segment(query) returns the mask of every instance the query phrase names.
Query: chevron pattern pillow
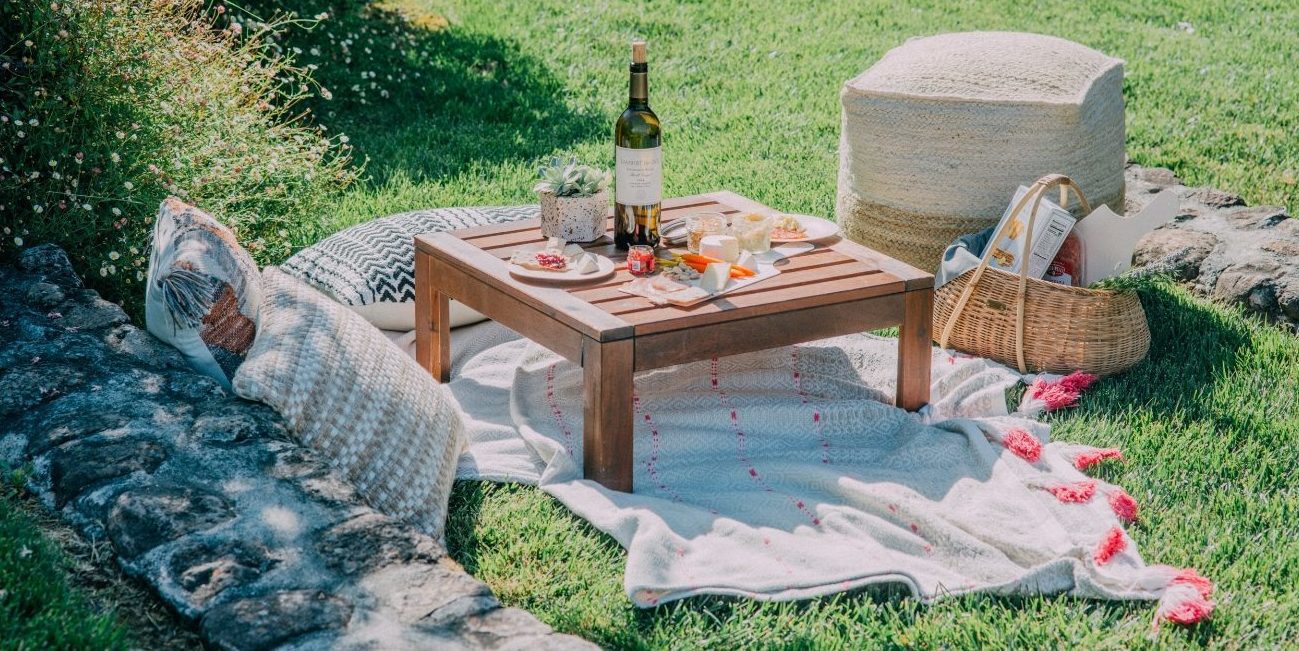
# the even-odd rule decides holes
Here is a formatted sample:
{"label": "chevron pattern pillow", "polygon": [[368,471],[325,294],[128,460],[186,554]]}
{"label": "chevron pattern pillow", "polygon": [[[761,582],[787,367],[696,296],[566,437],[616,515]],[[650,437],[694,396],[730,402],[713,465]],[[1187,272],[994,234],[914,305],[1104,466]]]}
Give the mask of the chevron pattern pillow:
{"label": "chevron pattern pillow", "polygon": [[[537,205],[506,207],[444,208],[396,214],[351,227],[297,253],[280,267],[283,271],[313,286],[348,307],[379,328],[387,330],[414,330],[414,236],[485,225],[535,218],[539,214]],[[453,327],[474,322],[484,318],[453,301],[451,318]]]}

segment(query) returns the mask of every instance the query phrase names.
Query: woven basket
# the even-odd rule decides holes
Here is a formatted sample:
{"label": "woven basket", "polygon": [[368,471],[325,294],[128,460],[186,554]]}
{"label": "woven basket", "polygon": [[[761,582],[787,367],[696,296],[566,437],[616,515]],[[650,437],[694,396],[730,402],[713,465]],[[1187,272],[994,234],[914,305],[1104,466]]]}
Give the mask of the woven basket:
{"label": "woven basket", "polygon": [[[1106,376],[1126,370],[1144,358],[1149,348],[1150,336],[1147,321],[1138,296],[1133,292],[1079,288],[1028,278],[1026,263],[1017,275],[988,267],[992,251],[992,246],[979,265],[937,289],[935,296],[934,325],[940,347],[950,347],[1019,367],[1020,373],[1037,372],[1067,373],[1076,370]],[[1066,176],[1050,175],[1040,178],[1011,210],[1017,216],[1032,199],[1024,250],[1029,252],[1037,208],[1049,189],[1060,188],[1060,205],[1068,205],[1066,194],[1072,190],[1086,215],[1091,208],[1078,186]],[[1005,227],[996,232],[991,241],[997,242]]]}

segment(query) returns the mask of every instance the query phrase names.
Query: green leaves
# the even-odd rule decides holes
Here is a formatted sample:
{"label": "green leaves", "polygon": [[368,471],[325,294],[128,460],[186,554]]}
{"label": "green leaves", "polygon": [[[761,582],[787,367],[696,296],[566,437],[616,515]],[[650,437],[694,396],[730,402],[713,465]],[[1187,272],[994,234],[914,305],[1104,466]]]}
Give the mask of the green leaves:
{"label": "green leaves", "polygon": [[595,195],[607,187],[609,176],[607,172],[591,166],[578,163],[576,157],[571,156],[566,159],[552,157],[547,165],[539,166],[538,173],[540,180],[534,187],[535,192],[549,192],[558,197],[586,197]]}

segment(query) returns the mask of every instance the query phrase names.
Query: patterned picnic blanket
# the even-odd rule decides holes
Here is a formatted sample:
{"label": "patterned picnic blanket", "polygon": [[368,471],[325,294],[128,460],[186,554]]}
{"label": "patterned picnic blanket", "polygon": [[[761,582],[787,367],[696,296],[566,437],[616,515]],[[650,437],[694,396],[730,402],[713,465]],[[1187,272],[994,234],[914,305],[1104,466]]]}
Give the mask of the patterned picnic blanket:
{"label": "patterned picnic blanket", "polygon": [[1193,571],[1145,563],[1122,525],[1136,517],[1136,503],[1121,488],[1085,475],[1084,469],[1119,452],[1049,441],[1049,427],[1033,416],[1073,402],[1091,379],[1080,375],[1036,378],[1016,413],[1008,413],[1005,391],[1025,378],[997,363],[934,349],[932,405],[919,416],[891,407],[896,359],[896,340],[859,335],[667,368],[637,375],[635,397],[634,494],[620,493],[582,479],[582,380],[580,368],[493,323],[455,330],[452,391],[465,412],[470,445],[459,464],[458,478],[533,483],[627,548],[626,594],[642,608],[695,595],[728,594],[772,601],[805,598],[881,583],[901,584],[923,601],[977,591],[1005,594],[1067,593],[1087,598],[1161,600],[1155,621],[1191,622],[1209,614],[1212,585]]}

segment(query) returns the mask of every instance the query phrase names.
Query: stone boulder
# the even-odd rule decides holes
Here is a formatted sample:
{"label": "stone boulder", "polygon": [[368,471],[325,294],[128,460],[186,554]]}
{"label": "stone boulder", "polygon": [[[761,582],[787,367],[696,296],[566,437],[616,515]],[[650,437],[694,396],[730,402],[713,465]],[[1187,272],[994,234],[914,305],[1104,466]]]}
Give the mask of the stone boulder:
{"label": "stone boulder", "polygon": [[34,467],[31,489],[50,507],[92,537],[111,541],[118,563],[199,630],[208,645],[218,649],[329,648],[422,649],[595,648],[578,638],[557,634],[523,610],[502,607],[486,585],[463,572],[437,540],[363,505],[346,481],[313,452],[293,443],[282,420],[268,407],[229,396],[215,382],[188,369],[178,352],[130,324],[122,309],[83,287],[63,251],[51,245],[24,250],[18,268],[0,267],[0,462]]}
{"label": "stone boulder", "polygon": [[1164,273],[1188,284],[1200,295],[1238,306],[1293,331],[1299,330],[1299,223],[1281,206],[1248,206],[1240,196],[1212,188],[1193,188],[1185,186],[1169,170],[1131,166],[1127,170],[1127,210],[1139,209],[1158,192],[1170,188],[1181,200],[1180,209],[1174,220],[1145,236],[1135,249],[1133,263],[1140,273]]}

